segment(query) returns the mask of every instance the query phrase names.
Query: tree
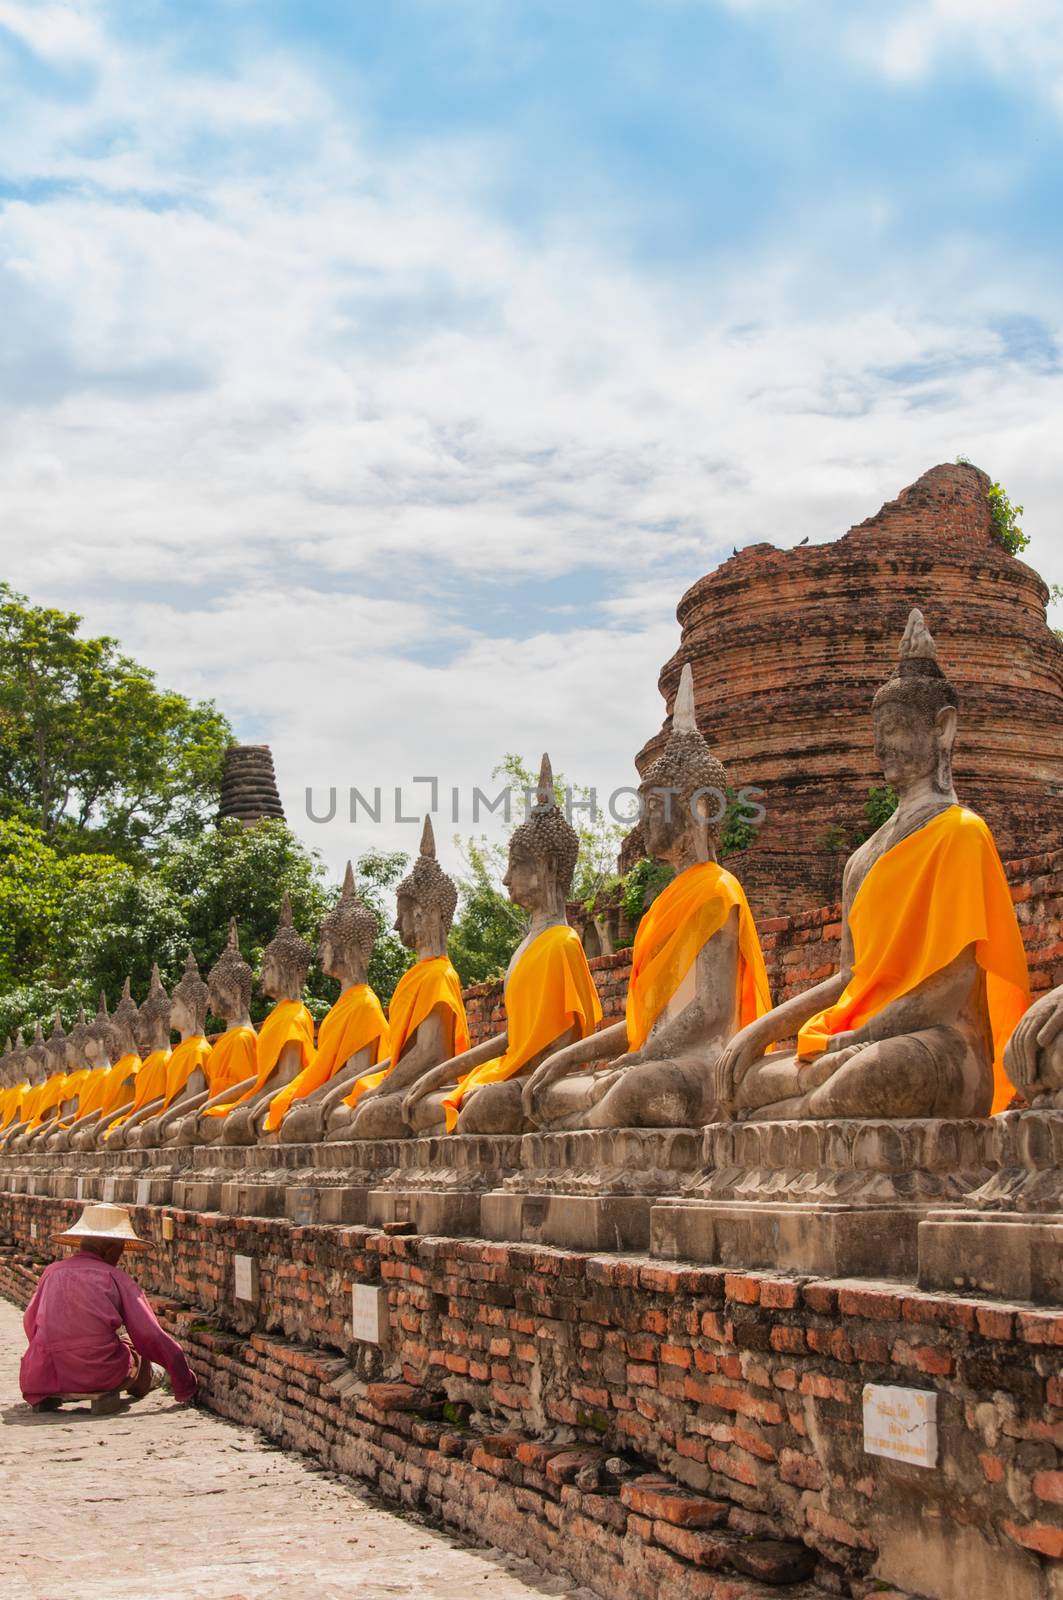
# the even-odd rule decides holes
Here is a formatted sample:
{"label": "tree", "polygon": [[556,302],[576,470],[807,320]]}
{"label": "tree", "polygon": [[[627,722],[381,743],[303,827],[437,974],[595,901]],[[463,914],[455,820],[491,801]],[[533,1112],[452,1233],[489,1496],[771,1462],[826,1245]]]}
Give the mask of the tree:
{"label": "tree", "polygon": [[0,815],[18,817],[38,828],[48,841],[65,853],[97,849],[137,862],[167,839],[192,837],[216,805],[224,747],[232,738],[227,720],[209,703],[194,704],[178,694],[157,688],[153,674],[120,652],[114,639],[81,637],[79,615],[34,605],[0,582]]}
{"label": "tree", "polygon": [[97,906],[102,892],[113,880],[132,878],[130,870],[115,858],[102,854],[76,854],[61,856],[39,831],[16,819],[0,820],[0,990],[41,982],[62,987],[75,969],[83,918]]}

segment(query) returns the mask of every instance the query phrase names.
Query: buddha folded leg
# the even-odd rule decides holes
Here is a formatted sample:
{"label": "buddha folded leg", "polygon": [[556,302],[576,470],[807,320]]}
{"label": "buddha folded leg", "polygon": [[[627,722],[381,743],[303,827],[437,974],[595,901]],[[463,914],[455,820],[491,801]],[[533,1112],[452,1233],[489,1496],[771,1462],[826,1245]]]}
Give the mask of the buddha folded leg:
{"label": "buddha folded leg", "polygon": [[807,1063],[792,1055],[767,1057],[753,1066],[740,1086],[735,1103],[736,1115],[752,1120],[774,1120],[848,1118],[910,1118],[983,1115],[992,1096],[993,1075],[978,1031],[967,1027],[942,1024],[895,1037],[846,1046]]}

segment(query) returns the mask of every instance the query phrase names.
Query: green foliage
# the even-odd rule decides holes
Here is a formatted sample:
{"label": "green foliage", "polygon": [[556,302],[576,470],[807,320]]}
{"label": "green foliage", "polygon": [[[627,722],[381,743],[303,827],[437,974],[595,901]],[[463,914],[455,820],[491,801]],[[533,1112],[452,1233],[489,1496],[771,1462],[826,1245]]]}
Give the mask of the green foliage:
{"label": "green foliage", "polygon": [[[16,821],[0,822],[0,1040],[16,1027],[47,1021],[58,1005],[68,1027],[81,1003],[95,1008],[101,987],[113,1006],[128,973],[135,997],[143,997],[156,960],[168,987],[178,979],[190,946],[205,974],[224,946],[230,915],[237,917],[243,955],[257,972],[264,948],[274,934],[284,891],[290,895],[295,926],[315,947],[322,915],[335,903],[339,888],[329,884],[320,862],[280,820],[266,820],[249,829],[230,819],[192,839],[167,846],[154,865],[139,871],[106,855],[60,855],[38,831]],[[361,896],[376,914],[380,930],[368,976],[385,1004],[411,958],[389,926],[387,896],[407,864],[403,854],[363,855],[356,868]],[[338,984],[312,965],[305,994],[308,1007],[319,1020],[338,996]],[[273,1002],[255,990],[250,1013],[261,1022]]]}
{"label": "green foliage", "polygon": [[833,853],[840,853],[847,852],[849,847],[847,834],[838,824],[832,824],[824,833],[822,841],[822,848]]}
{"label": "green foliage", "polygon": [[636,926],[643,914],[674,876],[674,869],[669,865],[644,856],[635,863],[622,880],[621,905],[625,917],[632,926]]}
{"label": "green foliage", "polygon": [[193,837],[216,805],[223,752],[232,735],[226,719],[209,703],[194,705],[181,695],[157,688],[153,674],[119,652],[115,639],[80,637],[80,616],[31,604],[0,582],[0,815],[18,818],[38,828],[50,843],[66,852],[98,850],[136,862],[166,840]]}
{"label": "green foliage", "polygon": [[[1053,584],[1050,588],[1050,594],[1049,603],[1053,605],[1063,604],[1063,585],[1057,584]],[[1057,637],[1063,640],[1063,629],[1059,628],[1052,628]]]}
{"label": "green foliage", "polygon": [[987,492],[992,520],[994,537],[1011,555],[1018,555],[1030,545],[1030,538],[1023,531],[1019,521],[1024,511],[1023,505],[1013,505],[1005,491],[998,482],[993,482]]}
{"label": "green foliage", "polygon": [[898,796],[890,786],[874,786],[869,789],[864,809],[869,826],[869,836],[885,824],[896,810],[898,803]]}
{"label": "green foliage", "polygon": [[722,857],[750,848],[757,841],[758,825],[749,820],[741,800],[734,789],[728,785],[726,792],[727,805],[721,828],[719,853]]}
{"label": "green foliage", "polygon": [[523,910],[511,902],[500,884],[506,869],[507,852],[504,845],[470,838],[458,841],[465,869],[459,876],[459,910],[450,935],[449,947],[451,958],[464,986],[500,977],[504,974],[511,955],[527,931],[529,919]]}
{"label": "green foliage", "polygon": [[111,880],[132,877],[129,869],[112,857],[101,854],[60,855],[39,831],[18,820],[0,820],[0,991],[28,984],[62,984],[73,962],[86,914],[93,915],[96,898]]}

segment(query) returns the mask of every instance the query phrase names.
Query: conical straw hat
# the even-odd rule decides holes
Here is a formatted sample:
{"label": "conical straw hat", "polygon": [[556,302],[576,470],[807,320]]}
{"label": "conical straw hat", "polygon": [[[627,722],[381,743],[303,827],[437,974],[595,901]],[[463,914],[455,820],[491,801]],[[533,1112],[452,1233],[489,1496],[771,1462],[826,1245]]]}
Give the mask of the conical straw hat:
{"label": "conical straw hat", "polygon": [[56,1237],[60,1243],[79,1243],[84,1239],[96,1239],[122,1242],[128,1249],[147,1249],[148,1244],[136,1236],[127,1207],[110,1204],[89,1204],[84,1207],[82,1214],[77,1223]]}

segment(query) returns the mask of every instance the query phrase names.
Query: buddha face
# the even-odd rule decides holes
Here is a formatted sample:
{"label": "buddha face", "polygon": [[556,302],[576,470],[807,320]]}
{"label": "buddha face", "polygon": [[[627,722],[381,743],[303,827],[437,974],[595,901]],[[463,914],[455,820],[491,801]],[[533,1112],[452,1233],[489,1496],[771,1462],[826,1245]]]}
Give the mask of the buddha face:
{"label": "buddha face", "polygon": [[891,701],[876,709],[873,716],[875,750],[887,784],[901,794],[920,781],[936,776],[941,770],[943,757],[950,750],[957,713],[950,707],[943,708],[932,722],[917,708],[900,701]]}
{"label": "buddha face", "polygon": [[534,911],[547,901],[551,887],[548,873],[543,862],[519,849],[510,851],[508,869],[502,881],[512,902],[529,911]]}
{"label": "buddha face", "polygon": [[175,995],[171,1001],[170,1016],[170,1028],[179,1031],[183,1036],[196,1032],[197,1020],[183,997]]}
{"label": "buddha face", "polygon": [[242,995],[223,981],[213,978],[208,980],[209,1002],[210,1010],[218,1016],[226,1019],[240,1014],[244,1009]]}
{"label": "buddha face", "polygon": [[405,949],[416,949],[418,935],[421,930],[421,920],[417,903],[411,896],[402,894],[397,897],[397,915],[393,927]]}

